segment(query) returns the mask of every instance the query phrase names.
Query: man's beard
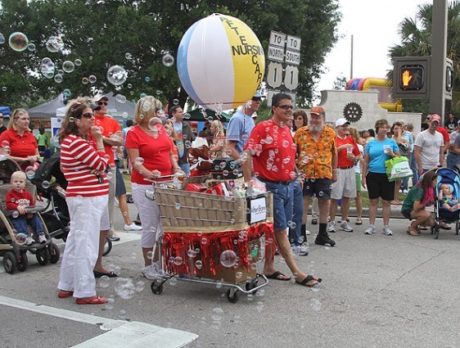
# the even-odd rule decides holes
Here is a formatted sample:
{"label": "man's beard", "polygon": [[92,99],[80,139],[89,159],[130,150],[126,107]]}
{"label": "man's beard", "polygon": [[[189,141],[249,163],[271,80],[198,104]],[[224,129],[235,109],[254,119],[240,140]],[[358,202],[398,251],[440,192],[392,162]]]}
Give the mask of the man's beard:
{"label": "man's beard", "polygon": [[316,132],[322,132],[324,126],[323,124],[317,125],[312,125],[309,121],[309,123],[308,127],[309,131]]}

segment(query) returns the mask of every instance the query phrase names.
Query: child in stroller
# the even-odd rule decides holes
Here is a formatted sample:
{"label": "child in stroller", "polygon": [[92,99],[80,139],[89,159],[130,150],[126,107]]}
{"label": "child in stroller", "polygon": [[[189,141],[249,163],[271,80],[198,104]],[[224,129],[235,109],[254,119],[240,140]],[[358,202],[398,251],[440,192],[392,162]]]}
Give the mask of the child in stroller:
{"label": "child in stroller", "polygon": [[460,204],[457,198],[453,193],[453,189],[452,185],[444,183],[440,185],[439,197],[438,198],[441,202],[441,208],[449,210],[451,212],[453,212],[460,209]]}
{"label": "child in stroller", "polygon": [[[15,230],[17,240],[23,239],[26,245],[32,245],[35,241],[29,232],[29,227],[31,230],[37,241],[42,244],[47,241],[42,223],[37,214],[33,212],[28,211],[28,208],[35,208],[35,200],[32,196],[26,189],[26,176],[24,172],[20,171],[15,171],[11,177],[11,183],[14,187],[6,193],[6,206],[8,210],[13,211],[11,215],[10,220]],[[24,237],[20,238],[21,233]]]}

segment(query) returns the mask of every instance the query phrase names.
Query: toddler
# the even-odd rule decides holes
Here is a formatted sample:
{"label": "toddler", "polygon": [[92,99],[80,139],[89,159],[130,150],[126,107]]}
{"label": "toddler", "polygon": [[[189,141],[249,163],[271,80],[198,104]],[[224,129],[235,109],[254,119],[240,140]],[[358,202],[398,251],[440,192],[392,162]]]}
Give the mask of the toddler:
{"label": "toddler", "polygon": [[460,209],[460,205],[458,199],[454,196],[452,192],[452,188],[450,184],[441,184],[440,186],[439,199],[442,203],[441,207],[450,211],[453,212]]}
{"label": "toddler", "polygon": [[9,211],[17,211],[19,215],[11,217],[11,221],[15,230],[17,235],[21,233],[27,236],[25,243],[26,245],[30,245],[34,243],[34,239],[29,234],[29,226],[31,227],[34,234],[40,243],[46,243],[46,239],[44,231],[44,228],[40,219],[36,213],[28,213],[25,208],[34,207],[35,205],[35,200],[25,188],[26,184],[26,176],[24,172],[20,171],[15,171],[11,177],[11,183],[13,187],[6,195],[6,206]]}

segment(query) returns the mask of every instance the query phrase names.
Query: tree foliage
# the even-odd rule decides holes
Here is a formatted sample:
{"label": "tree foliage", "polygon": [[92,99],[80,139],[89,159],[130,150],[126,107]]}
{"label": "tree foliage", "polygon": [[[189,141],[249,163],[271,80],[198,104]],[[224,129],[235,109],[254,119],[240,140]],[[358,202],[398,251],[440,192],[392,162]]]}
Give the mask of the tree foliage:
{"label": "tree foliage", "polygon": [[[305,105],[312,100],[312,90],[322,71],[321,67],[325,56],[337,40],[336,28],[340,19],[337,0],[247,0],[237,1],[215,0],[192,0],[186,1],[164,0],[149,1],[107,0],[0,0],[0,32],[7,38],[13,32],[24,32],[35,45],[36,51],[17,52],[8,47],[8,42],[0,46],[0,102],[15,106],[31,106],[56,95],[67,88],[73,95],[90,95],[97,91],[120,93],[131,99],[137,99],[142,93],[160,96],[165,103],[177,98],[183,105],[188,97],[180,85],[175,66],[167,67],[161,63],[163,55],[169,51],[175,58],[180,40],[187,29],[196,21],[216,12],[235,16],[249,25],[257,35],[266,50],[270,31],[274,30],[301,37],[302,41],[298,95]],[[51,58],[59,70],[65,60],[81,59],[83,63],[71,73],[63,73],[64,79],[60,84],[39,74],[40,61],[46,57]],[[127,81],[118,88],[108,83],[106,76],[107,69],[114,64],[123,66],[128,72]],[[46,42],[50,36],[62,36],[65,48],[56,54],[46,50]],[[94,75],[97,80],[94,84],[84,84],[81,79]]]}

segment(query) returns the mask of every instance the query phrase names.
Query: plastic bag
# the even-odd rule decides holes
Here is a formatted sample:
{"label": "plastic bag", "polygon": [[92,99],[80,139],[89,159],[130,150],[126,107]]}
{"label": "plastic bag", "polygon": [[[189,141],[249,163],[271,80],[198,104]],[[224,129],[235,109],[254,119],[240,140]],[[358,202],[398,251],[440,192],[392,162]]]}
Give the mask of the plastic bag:
{"label": "plastic bag", "polygon": [[410,167],[407,157],[403,156],[398,157],[393,157],[392,159],[385,161],[386,171],[388,178],[390,182],[407,177],[414,175]]}

